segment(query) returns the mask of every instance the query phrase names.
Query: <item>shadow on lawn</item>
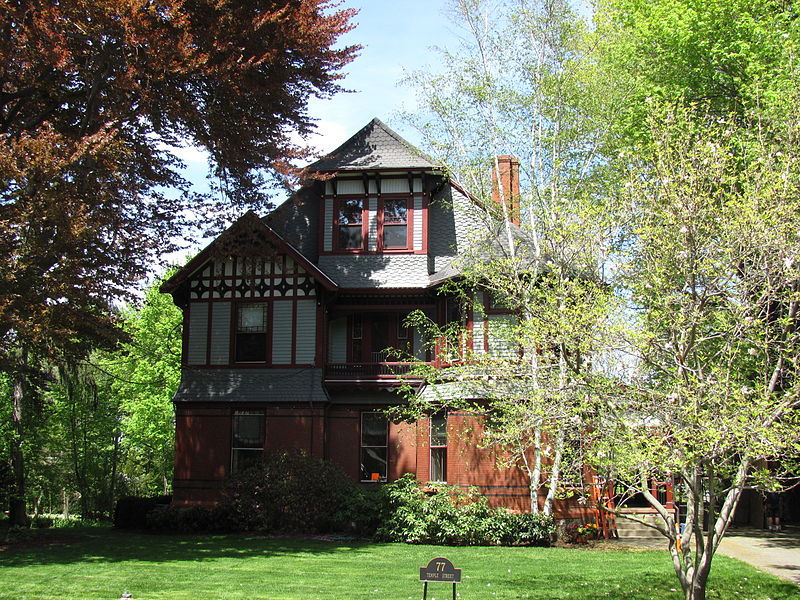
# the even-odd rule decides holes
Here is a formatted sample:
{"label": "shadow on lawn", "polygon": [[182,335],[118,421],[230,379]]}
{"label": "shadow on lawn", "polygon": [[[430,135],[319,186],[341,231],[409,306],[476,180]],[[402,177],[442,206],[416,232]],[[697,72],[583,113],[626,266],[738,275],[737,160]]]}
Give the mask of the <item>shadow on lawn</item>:
{"label": "shadow on lawn", "polygon": [[69,530],[40,530],[30,537],[0,548],[0,567],[101,562],[105,563],[130,561],[160,563],[174,561],[186,561],[199,562],[224,558],[242,558],[279,556],[322,555],[343,550],[359,552],[368,542],[352,541],[327,541],[307,538],[277,537],[238,534],[222,535],[196,535],[146,534],[106,528],[88,528]]}

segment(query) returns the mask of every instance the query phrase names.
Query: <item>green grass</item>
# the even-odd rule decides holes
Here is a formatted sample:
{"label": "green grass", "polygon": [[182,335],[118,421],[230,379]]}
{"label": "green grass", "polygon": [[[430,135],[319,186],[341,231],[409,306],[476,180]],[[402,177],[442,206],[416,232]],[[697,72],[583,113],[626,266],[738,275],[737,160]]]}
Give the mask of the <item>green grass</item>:
{"label": "green grass", "polygon": [[[27,600],[114,600],[127,590],[138,600],[317,600],[417,600],[422,597],[422,585],[418,580],[419,568],[436,556],[446,556],[461,570],[464,578],[457,591],[464,600],[557,599],[595,600],[604,598],[632,600],[680,599],[666,551],[602,551],[587,549],[541,548],[456,548],[245,536],[186,536],[134,534],[102,528],[36,531],[22,542],[0,550],[0,599]],[[708,599],[730,600],[734,599],[775,600],[798,598],[798,587],[760,572],[744,564],[721,556],[716,558],[709,589]],[[452,589],[447,584],[430,584],[428,599],[449,600]]]}

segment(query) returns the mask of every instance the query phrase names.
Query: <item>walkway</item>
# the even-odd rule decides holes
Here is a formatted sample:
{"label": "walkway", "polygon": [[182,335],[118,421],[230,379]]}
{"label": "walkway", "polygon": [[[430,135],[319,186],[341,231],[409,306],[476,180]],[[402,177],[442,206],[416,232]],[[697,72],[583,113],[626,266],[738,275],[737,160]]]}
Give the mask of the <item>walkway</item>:
{"label": "walkway", "polygon": [[718,553],[741,560],[767,572],[800,585],[800,527],[790,526],[785,531],[777,533],[753,528],[738,528],[729,530],[722,542]]}

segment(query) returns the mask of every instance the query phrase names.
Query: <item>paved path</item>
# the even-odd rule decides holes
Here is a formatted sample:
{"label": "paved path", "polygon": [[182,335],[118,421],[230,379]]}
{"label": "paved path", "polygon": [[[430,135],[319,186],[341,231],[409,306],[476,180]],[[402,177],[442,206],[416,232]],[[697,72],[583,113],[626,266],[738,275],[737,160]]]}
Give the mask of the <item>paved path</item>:
{"label": "paved path", "polygon": [[753,528],[744,528],[730,529],[723,540],[719,550],[721,554],[741,560],[772,574],[800,585],[800,527],[790,527],[785,531],[777,533]]}

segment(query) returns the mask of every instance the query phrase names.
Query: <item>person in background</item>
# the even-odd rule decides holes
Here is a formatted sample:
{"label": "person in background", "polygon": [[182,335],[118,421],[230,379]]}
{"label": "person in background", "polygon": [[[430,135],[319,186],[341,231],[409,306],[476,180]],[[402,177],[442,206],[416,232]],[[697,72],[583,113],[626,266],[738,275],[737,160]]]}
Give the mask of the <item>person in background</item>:
{"label": "person in background", "polygon": [[768,527],[770,531],[781,531],[780,497],[779,492],[773,491],[767,491],[764,496],[764,508]]}

